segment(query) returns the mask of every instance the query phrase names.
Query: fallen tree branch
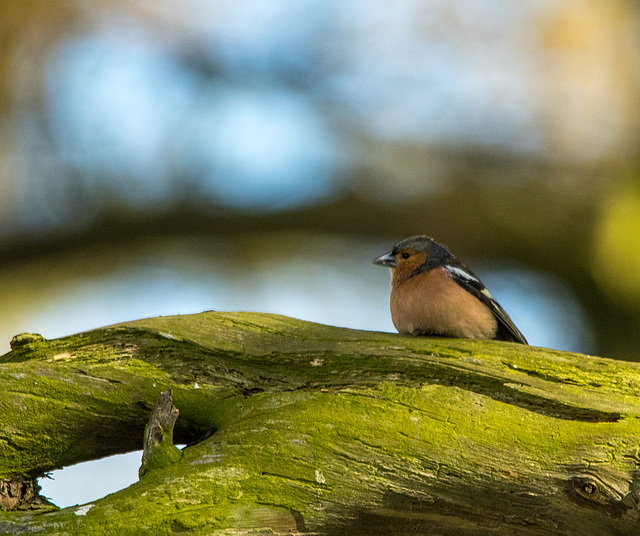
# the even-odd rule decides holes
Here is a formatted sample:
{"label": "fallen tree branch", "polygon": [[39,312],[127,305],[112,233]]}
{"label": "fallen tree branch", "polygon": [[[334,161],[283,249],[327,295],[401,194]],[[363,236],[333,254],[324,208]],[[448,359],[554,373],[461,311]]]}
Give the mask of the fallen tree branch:
{"label": "fallen tree branch", "polygon": [[[145,426],[161,393],[170,389],[181,416],[175,422],[170,396],[162,397],[147,434],[148,453],[138,484],[78,509],[0,513],[0,533],[19,534],[247,534],[251,533],[382,534],[635,534],[639,533],[640,367],[635,364],[492,341],[417,338],[336,328],[273,315],[210,312],[197,315],[155,318],[126,323],[52,341],[29,335],[14,339],[11,352],[0,358],[0,478],[26,482],[62,465],[142,448]],[[192,445],[178,452],[170,438],[174,420],[176,441]]]}

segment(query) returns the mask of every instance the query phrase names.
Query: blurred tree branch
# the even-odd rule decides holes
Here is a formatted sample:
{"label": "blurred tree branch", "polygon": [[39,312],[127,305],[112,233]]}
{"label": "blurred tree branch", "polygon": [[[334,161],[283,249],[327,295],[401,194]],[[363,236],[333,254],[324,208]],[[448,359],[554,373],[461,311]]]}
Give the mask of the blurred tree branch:
{"label": "blurred tree branch", "polygon": [[[28,237],[18,236],[10,242],[0,243],[0,269],[36,259],[104,246],[133,243],[139,239],[200,236],[229,238],[251,249],[251,236],[259,236],[260,243],[281,232],[322,232],[388,239],[391,243],[412,234],[428,234],[449,246],[463,259],[501,259],[557,276],[570,286],[587,312],[600,355],[632,360],[640,359],[637,349],[640,345],[639,311],[600,286],[594,277],[592,256],[607,192],[598,177],[605,173],[604,169],[565,169],[563,182],[557,182],[558,170],[535,161],[528,162],[477,155],[473,158],[465,153],[450,153],[445,156],[451,161],[457,160],[468,175],[433,192],[428,196],[410,196],[400,199],[385,199],[375,195],[375,185],[381,178],[363,169],[357,179],[363,186],[327,203],[284,212],[263,214],[243,212],[191,202],[150,210],[114,210],[97,214],[93,222],[77,229]],[[513,180],[504,188],[479,177],[507,175]],[[517,176],[524,171],[536,178],[531,180]],[[591,184],[590,188],[580,187],[582,183]],[[540,179],[548,175],[549,182]]]}

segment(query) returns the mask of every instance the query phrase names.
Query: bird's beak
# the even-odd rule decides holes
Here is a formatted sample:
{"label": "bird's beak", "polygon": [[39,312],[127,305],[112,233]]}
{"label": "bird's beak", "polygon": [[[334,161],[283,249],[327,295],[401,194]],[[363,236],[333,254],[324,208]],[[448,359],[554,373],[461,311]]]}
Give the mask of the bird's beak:
{"label": "bird's beak", "polygon": [[386,266],[390,268],[395,268],[397,265],[395,257],[390,253],[386,253],[376,258],[372,261],[375,265]]}

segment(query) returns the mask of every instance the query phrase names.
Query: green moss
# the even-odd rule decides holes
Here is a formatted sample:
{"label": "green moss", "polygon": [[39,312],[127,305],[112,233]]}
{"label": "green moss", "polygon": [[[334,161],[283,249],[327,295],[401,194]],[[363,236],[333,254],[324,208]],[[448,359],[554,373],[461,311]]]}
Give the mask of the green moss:
{"label": "green moss", "polygon": [[[167,444],[169,463],[150,472],[137,484],[96,502],[83,516],[71,508],[38,516],[2,514],[0,520],[33,528],[36,535],[52,529],[85,534],[127,534],[135,525],[138,534],[209,533],[234,529],[251,531],[269,526],[274,531],[313,530],[331,523],[342,523],[360,509],[389,508],[390,497],[413,497],[426,510],[436,499],[475,514],[494,507],[503,493],[540,498],[542,490],[556,490],[544,499],[560,513],[556,523],[577,513],[564,490],[569,475],[585,472],[616,481],[630,493],[640,441],[639,365],[490,341],[427,339],[334,328],[273,315],[210,312],[197,315],[140,320],[54,341],[29,341],[5,357],[0,369],[0,419],[0,474],[38,474],[51,468],[141,446],[144,427],[158,394],[171,386],[180,415],[176,427],[177,439],[202,440],[179,455]],[[515,502],[509,515],[527,516],[527,509]]]}

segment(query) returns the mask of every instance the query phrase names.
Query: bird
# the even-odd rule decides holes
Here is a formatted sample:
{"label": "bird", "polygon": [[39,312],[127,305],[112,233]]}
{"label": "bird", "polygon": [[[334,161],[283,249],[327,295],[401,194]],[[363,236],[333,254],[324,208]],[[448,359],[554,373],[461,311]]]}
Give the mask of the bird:
{"label": "bird", "polygon": [[457,259],[447,248],[426,235],[407,238],[395,244],[391,251],[375,258],[373,264],[391,268],[392,277],[391,286],[390,307],[393,324],[399,333],[417,336],[441,336],[476,339],[491,339],[514,342],[527,345],[527,340],[475,273]]}

